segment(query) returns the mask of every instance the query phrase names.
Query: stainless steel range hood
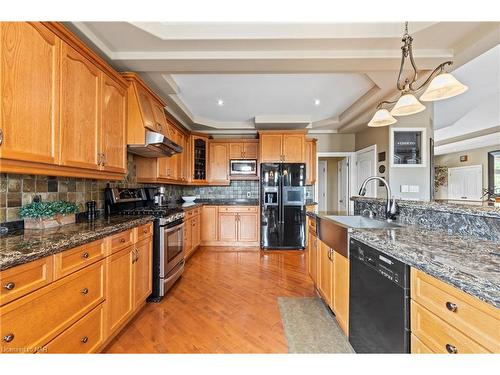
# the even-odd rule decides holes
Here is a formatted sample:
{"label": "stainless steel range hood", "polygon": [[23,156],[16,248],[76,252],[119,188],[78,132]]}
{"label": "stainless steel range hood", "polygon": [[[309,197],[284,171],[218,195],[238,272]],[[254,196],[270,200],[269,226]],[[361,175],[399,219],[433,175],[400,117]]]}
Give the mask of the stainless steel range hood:
{"label": "stainless steel range hood", "polygon": [[162,134],[146,130],[145,139],[145,144],[136,144],[128,145],[128,152],[144,157],[152,158],[161,157],[169,157],[175,154],[182,152],[183,148],[166,137]]}

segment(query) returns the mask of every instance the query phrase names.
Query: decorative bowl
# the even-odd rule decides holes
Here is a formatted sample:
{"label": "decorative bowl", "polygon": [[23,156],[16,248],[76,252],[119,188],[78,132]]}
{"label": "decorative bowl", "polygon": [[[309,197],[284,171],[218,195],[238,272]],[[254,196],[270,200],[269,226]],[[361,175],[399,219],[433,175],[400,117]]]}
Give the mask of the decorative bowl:
{"label": "decorative bowl", "polygon": [[190,203],[194,202],[197,197],[195,196],[182,196],[182,198],[186,203]]}

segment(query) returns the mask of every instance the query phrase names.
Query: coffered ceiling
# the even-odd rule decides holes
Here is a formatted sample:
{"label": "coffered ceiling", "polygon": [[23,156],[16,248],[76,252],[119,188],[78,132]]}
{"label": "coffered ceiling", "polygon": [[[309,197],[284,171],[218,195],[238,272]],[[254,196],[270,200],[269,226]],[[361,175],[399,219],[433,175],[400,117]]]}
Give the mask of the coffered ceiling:
{"label": "coffered ceiling", "polygon": [[[395,95],[395,82],[400,62],[400,51],[403,23],[342,23],[320,24],[256,23],[76,22],[68,25],[91,44],[117,69],[137,71],[167,101],[167,110],[189,128],[212,133],[242,134],[255,132],[258,128],[306,127],[315,132],[355,132],[365,127],[371,116],[377,102]],[[455,68],[499,43],[499,23],[457,22],[442,23],[430,22],[410,23],[410,32],[414,38],[414,53],[419,70],[426,71],[446,60],[455,60]]]}

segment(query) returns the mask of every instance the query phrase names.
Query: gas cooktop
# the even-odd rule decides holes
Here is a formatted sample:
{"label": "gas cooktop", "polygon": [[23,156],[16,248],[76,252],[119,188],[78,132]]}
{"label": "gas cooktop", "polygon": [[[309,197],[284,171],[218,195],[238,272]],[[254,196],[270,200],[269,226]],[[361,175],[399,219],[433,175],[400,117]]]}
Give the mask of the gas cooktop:
{"label": "gas cooktop", "polygon": [[162,219],[162,221],[167,223],[175,221],[184,218],[184,212],[181,208],[173,206],[156,206],[154,207],[145,207],[129,209],[126,209],[119,212],[120,215],[150,215]]}

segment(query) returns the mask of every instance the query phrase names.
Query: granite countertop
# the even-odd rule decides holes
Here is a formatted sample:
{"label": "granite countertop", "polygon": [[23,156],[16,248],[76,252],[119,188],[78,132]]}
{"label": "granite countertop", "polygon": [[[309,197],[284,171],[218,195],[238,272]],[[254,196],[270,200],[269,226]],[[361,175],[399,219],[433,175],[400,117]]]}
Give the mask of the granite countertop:
{"label": "granite countertop", "polygon": [[350,229],[351,237],[430,275],[488,303],[500,309],[500,249],[498,243],[453,235],[437,230],[429,230],[416,226],[408,226],[398,229]]}
{"label": "granite countertop", "polygon": [[14,230],[4,235],[0,235],[0,271],[7,269],[14,266],[26,263],[82,245],[108,236],[149,222],[153,220],[153,216],[111,216],[109,219],[105,218],[100,218],[92,222],[86,221],[54,228],[43,230]]}

